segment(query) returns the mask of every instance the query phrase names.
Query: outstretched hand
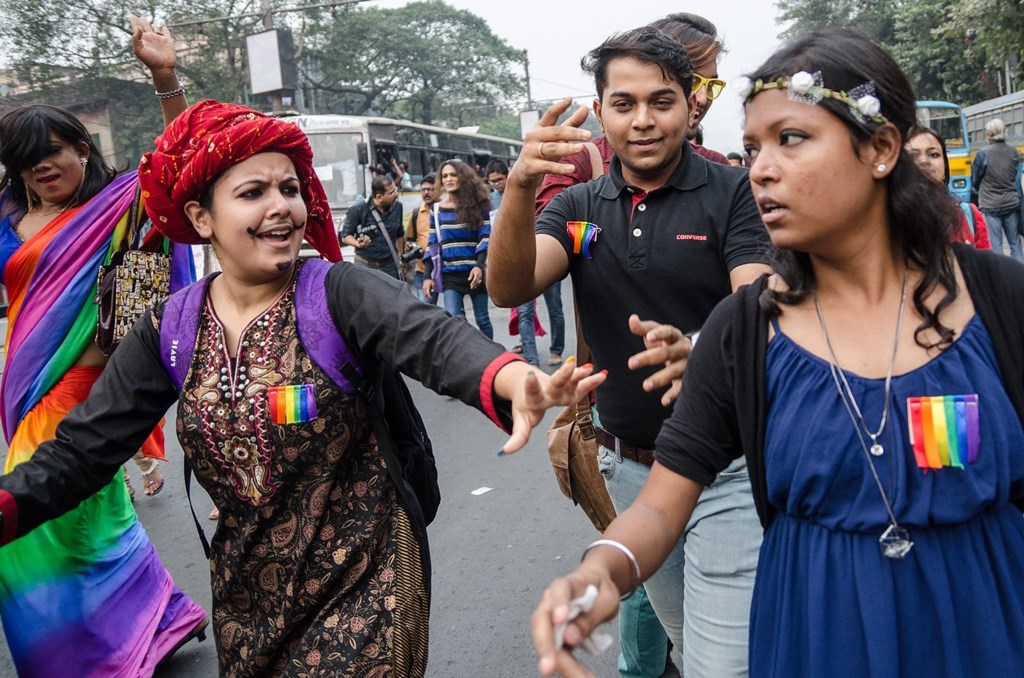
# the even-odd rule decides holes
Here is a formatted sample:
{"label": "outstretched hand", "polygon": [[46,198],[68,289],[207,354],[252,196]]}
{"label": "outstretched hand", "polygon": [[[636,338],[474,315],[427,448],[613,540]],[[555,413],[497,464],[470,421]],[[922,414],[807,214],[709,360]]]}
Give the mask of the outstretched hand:
{"label": "outstretched hand", "polygon": [[549,376],[536,367],[519,361],[507,365],[503,370],[515,370],[514,374],[504,375],[515,380],[512,393],[512,416],[513,422],[511,435],[501,451],[508,454],[518,451],[528,443],[531,430],[541,422],[547,410],[552,407],[570,405],[587,396],[589,392],[605,381],[607,375],[604,371],[594,374],[592,364],[577,367],[574,358],[569,358],[563,366]]}
{"label": "outstretched hand", "polygon": [[162,71],[175,70],[176,60],[175,44],[168,27],[164,26],[159,29],[154,28],[147,19],[131,16],[130,21],[132,32],[132,48],[138,59],[154,73]]}
{"label": "outstretched hand", "polygon": [[[592,678],[593,674],[571,654],[597,627],[617,614],[620,594],[607,571],[585,562],[574,572],[567,576],[554,580],[546,590],[540,603],[531,618],[532,635],[538,656],[538,671],[543,676],[550,676],[556,673],[565,678]],[[591,584],[597,588],[598,594],[593,607],[570,620],[570,601],[579,598]],[[564,626],[563,642],[561,646],[556,645],[556,627]]]}
{"label": "outstretched hand", "polygon": [[627,364],[631,370],[649,366],[663,365],[664,367],[645,379],[643,385],[644,390],[650,392],[669,386],[661,398],[661,404],[666,407],[672,404],[677,398],[681,389],[681,382],[692,347],[692,341],[688,338],[676,327],[651,321],[643,321],[634,313],[628,320],[630,331],[644,339],[645,350],[630,357]]}
{"label": "outstretched hand", "polygon": [[572,98],[567,98],[548,108],[531,130],[524,136],[524,143],[519,155],[508,176],[508,182],[515,182],[523,186],[530,186],[548,173],[566,175],[570,174],[575,170],[572,165],[560,162],[561,158],[577,153],[581,150],[580,143],[590,139],[591,132],[579,128],[588,116],[587,106],[581,106],[563,124],[557,124],[558,119],[572,104]]}

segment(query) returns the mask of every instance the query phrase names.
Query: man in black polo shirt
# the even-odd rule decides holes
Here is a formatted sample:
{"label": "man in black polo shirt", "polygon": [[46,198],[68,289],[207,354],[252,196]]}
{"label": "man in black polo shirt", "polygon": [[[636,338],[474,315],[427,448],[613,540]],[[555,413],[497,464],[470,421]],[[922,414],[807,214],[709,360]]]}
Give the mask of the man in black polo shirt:
{"label": "man in black polo shirt", "polygon": [[[610,39],[589,54],[584,66],[594,74],[599,98],[593,107],[615,155],[608,174],[595,181],[570,187],[554,198],[534,224],[534,193],[545,173],[570,174],[574,168],[557,160],[573,153],[590,134],[579,129],[587,110],[576,111],[562,127],[554,124],[570,102],[551,107],[527,137],[521,155],[510,174],[489,247],[488,290],[498,305],[511,307],[533,297],[567,274],[572,276],[583,334],[593,353],[595,368],[609,370],[609,380],[597,391],[595,408],[602,467],[613,503],[622,511],[632,502],[650,470],[654,440],[675,396],[694,337],[713,307],[733,290],[769,270],[763,263],[768,238],[757,212],[745,170],[710,163],[694,153],[685,139],[693,100],[691,66],[681,46],[653,28],[641,28]],[[733,676],[746,674],[747,619],[761,532],[745,467],[741,460],[705,491],[684,535],[659,571],[644,584],[652,603],[675,646],[683,652],[684,676]]]}
{"label": "man in black polo shirt", "polygon": [[398,202],[399,192],[393,180],[385,175],[376,175],[371,182],[372,197],[370,201],[358,203],[349,209],[346,215],[341,242],[356,248],[355,264],[380,270],[395,278],[402,279],[399,275],[400,262],[397,253],[403,252],[405,246],[402,219],[402,204]]}

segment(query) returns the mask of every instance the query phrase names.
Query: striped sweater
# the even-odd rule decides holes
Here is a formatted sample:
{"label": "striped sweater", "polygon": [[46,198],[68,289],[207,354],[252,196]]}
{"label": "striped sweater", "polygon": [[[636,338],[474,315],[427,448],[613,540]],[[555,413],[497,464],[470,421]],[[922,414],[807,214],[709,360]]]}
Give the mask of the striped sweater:
{"label": "striped sweater", "polygon": [[[450,278],[456,283],[464,281],[474,266],[485,267],[488,243],[491,227],[490,216],[487,211],[482,212],[483,221],[479,229],[473,229],[458,221],[457,213],[454,209],[440,207],[438,212],[442,258],[442,274],[446,287]],[[428,244],[428,249],[438,244],[438,231],[432,212],[430,218],[431,227]],[[433,269],[433,262],[427,253],[424,258],[425,273],[428,277]]]}

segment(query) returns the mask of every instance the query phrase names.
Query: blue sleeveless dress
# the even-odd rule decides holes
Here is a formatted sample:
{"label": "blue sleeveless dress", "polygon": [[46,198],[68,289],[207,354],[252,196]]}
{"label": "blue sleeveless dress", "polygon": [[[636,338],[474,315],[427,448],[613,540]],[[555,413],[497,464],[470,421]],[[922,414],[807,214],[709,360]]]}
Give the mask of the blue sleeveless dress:
{"label": "blue sleeveless dress", "polygon": [[[778,329],[767,350],[768,420],[765,449],[769,501],[779,511],[763,540],[751,615],[750,676],[876,677],[881,676],[1007,676],[1024,674],[1024,517],[1009,501],[1010,483],[1024,476],[1024,429],[1004,389],[988,331],[976,315],[953,346],[917,370],[892,378],[889,422],[880,440],[886,452],[872,460],[900,525],[909,529],[914,546],[903,561],[884,557],[877,542],[890,521],[852,422],[840,399],[827,362],[802,349]],[[918,466],[928,441],[933,459],[937,450],[939,413],[922,421],[918,397],[977,394],[978,416],[973,427],[956,414],[944,419],[951,431],[941,469]],[[867,379],[845,372],[868,426],[877,431],[883,407],[885,379]],[[960,453],[966,461],[960,469],[952,465]],[[917,453],[910,433],[916,431]]]}

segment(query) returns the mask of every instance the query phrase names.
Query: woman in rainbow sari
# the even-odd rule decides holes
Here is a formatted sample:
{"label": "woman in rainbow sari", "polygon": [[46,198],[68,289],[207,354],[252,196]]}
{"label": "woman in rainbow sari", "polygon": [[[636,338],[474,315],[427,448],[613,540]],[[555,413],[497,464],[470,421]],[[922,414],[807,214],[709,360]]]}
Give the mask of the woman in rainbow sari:
{"label": "woman in rainbow sari", "polygon": [[[0,185],[0,265],[9,298],[5,367],[0,388],[0,420],[9,447],[4,473],[30,458],[41,443],[53,438],[56,426],[69,410],[85,399],[107,360],[95,345],[97,271],[123,239],[138,181],[135,171],[119,176],[101,157],[86,128],[66,110],[32,104],[13,111],[0,120],[0,160],[7,171]],[[47,522],[16,542],[0,549],[0,611],[7,640],[19,676],[150,676],[157,665],[194,636],[203,639],[207,621],[204,611],[177,588],[134,513],[121,472],[109,484],[63,517]],[[186,105],[174,71],[174,48],[167,30],[154,31],[147,22],[133,19],[133,44],[140,59],[151,69],[158,93],[169,89],[175,96],[161,98],[166,120]],[[148,456],[162,456],[162,450],[150,450]]]}

